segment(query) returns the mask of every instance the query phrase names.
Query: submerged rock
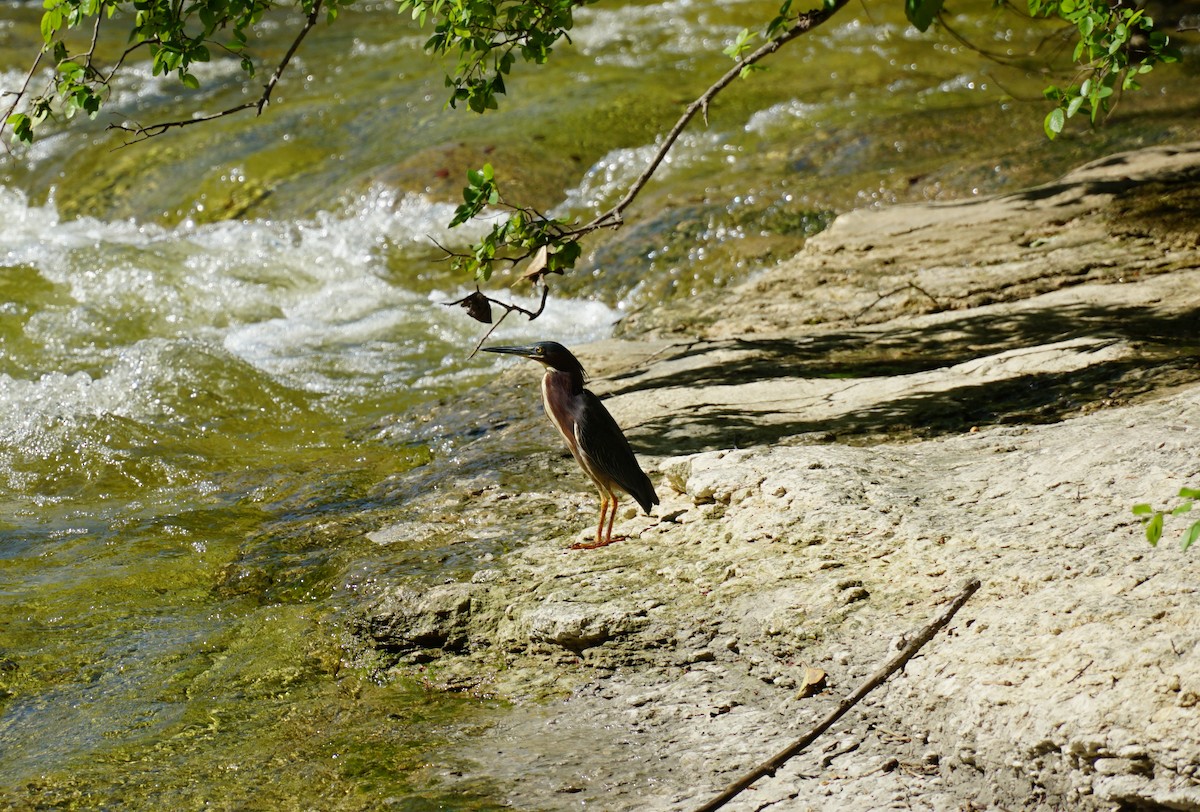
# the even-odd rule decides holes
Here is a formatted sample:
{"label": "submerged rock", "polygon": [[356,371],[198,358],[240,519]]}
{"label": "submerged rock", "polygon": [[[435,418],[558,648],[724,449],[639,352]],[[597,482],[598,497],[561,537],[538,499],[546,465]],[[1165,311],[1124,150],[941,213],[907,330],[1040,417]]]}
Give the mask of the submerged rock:
{"label": "submerged rock", "polygon": [[355,632],[371,641],[373,645],[385,651],[400,652],[434,649],[450,652],[462,651],[466,648],[471,611],[472,592],[476,591],[471,584],[455,584],[436,585],[424,590],[403,584],[388,589],[367,608],[356,621]]}

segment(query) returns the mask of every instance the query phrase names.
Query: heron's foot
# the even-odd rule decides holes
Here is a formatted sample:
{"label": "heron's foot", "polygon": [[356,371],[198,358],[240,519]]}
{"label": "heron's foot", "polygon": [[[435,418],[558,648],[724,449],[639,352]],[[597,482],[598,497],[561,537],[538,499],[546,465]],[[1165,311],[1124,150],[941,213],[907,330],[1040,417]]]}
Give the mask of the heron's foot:
{"label": "heron's foot", "polygon": [[626,539],[626,536],[614,536],[609,538],[588,542],[578,542],[571,545],[569,549],[576,550],[584,550],[595,549],[606,546],[609,544]]}

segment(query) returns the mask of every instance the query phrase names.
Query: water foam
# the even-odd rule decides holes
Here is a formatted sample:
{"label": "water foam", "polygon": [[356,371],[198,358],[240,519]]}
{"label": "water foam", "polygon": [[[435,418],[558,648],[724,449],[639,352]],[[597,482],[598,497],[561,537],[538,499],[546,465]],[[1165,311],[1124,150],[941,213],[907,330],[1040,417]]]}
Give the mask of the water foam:
{"label": "water foam", "polygon": [[[161,381],[141,381],[135,386],[115,376],[129,353],[138,354],[148,342],[197,342],[248,365],[276,383],[303,392],[347,398],[364,397],[402,387],[432,385],[441,374],[454,376],[470,365],[465,360],[483,330],[460,311],[439,305],[466,292],[419,294],[395,284],[384,257],[390,245],[427,246],[430,237],[452,245],[478,236],[488,224],[447,231],[454,206],[380,188],[368,191],[339,214],[325,213],[304,222],[228,221],[211,224],[184,223],[174,228],[82,218],[62,222],[52,204],[33,206],[20,193],[0,188],[0,263],[14,273],[37,274],[59,292],[48,301],[28,303],[22,333],[39,355],[20,359],[11,375],[28,377],[6,411],[45,424],[62,416],[28,404],[57,402],[72,412],[154,419],[161,405],[136,397],[112,400],[116,392],[169,387],[170,369],[160,371]],[[616,315],[601,303],[551,299],[543,316],[523,331],[515,314],[496,335],[583,342],[607,333]],[[31,428],[12,416],[0,419],[16,439],[31,436]],[[490,356],[472,363],[476,371],[495,361]],[[38,370],[65,371],[65,377],[38,374]],[[17,391],[10,376],[3,397]],[[81,368],[90,372],[81,378],[70,373]]]}
{"label": "water foam", "polygon": [[662,54],[691,56],[698,52],[719,52],[738,33],[738,26],[713,24],[704,5],[693,0],[668,0],[666,2],[643,5],[628,4],[617,7],[586,7],[576,11],[576,26],[571,32],[571,40],[581,52],[598,63],[637,67]]}

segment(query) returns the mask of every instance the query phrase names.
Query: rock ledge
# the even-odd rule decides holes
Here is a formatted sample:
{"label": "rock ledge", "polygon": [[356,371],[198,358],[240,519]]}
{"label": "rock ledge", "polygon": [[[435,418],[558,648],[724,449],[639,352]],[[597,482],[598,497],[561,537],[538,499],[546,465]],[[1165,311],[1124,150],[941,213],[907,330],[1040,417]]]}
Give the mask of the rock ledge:
{"label": "rock ledge", "polygon": [[[655,313],[625,327],[625,339],[577,349],[651,468],[663,502],[653,518],[623,511],[618,530],[631,538],[591,553],[565,549],[591,530],[593,499],[545,426],[513,409],[457,455],[487,462],[460,472],[413,471],[414,510],[445,522],[398,523],[378,536],[398,545],[481,535],[479,525],[526,528],[508,550],[460,584],[393,584],[360,609],[354,629],[363,646],[450,689],[484,690],[516,700],[510,712],[460,751],[477,769],[446,781],[488,779],[520,809],[687,810],[799,735],[888,657],[896,639],[922,626],[969,576],[984,584],[947,630],[806,752],[729,805],[729,809],[1200,809],[1200,550],[1178,550],[1179,522],[1151,549],[1128,508],[1136,501],[1165,501],[1200,474],[1200,144],[1115,155],[1037,190],[984,200],[855,212],[840,218],[791,263],[668,317]],[[799,690],[806,665],[826,671],[826,688],[812,697]],[[535,377],[523,368],[503,383],[534,399]]]}

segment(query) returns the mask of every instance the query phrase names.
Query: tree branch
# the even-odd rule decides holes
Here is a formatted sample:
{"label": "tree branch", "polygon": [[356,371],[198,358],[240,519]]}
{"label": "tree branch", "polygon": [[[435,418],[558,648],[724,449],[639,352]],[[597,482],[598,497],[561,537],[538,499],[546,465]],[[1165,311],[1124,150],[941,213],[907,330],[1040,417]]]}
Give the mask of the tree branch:
{"label": "tree branch", "polygon": [[[849,0],[826,0],[823,6],[798,15],[786,28],[749,54],[736,61],[733,66],[688,106],[664,138],[649,163],[618,202],[611,208],[584,225],[572,228],[534,212],[545,231],[536,241],[535,246],[513,257],[497,257],[487,260],[517,262],[535,253],[545,259],[547,248],[574,244],[577,254],[580,238],[603,228],[619,228],[623,223],[623,214],[645,187],[681,134],[698,113],[703,113],[706,122],[709,105],[716,96],[753,66],[789,42],[819,26],[848,4]],[[549,272],[562,273],[561,269],[547,271],[544,264],[525,274],[535,285]],[[478,291],[458,303],[466,307],[479,296],[493,302]],[[506,241],[491,244],[490,257],[494,256],[494,248],[507,247],[511,244]],[[529,215],[531,210],[508,205],[513,211]],[[498,325],[498,321],[480,341],[472,355]],[[473,254],[448,254],[469,261]],[[549,288],[543,287],[543,307]],[[508,308],[501,320],[512,311]],[[537,316],[528,314],[531,320]]]}
{"label": "tree branch", "polygon": [[[15,112],[17,107],[26,94],[30,83],[45,53],[43,48],[38,54],[26,75],[19,90],[15,91],[7,91],[4,95],[11,93],[14,97],[12,102],[0,118],[0,135],[2,135],[7,127],[8,118]],[[11,157],[12,150],[7,141],[2,140],[5,150]]]}
{"label": "tree branch", "polygon": [[518,312],[526,316],[531,321],[537,318],[544,310],[549,295],[549,286],[543,283],[540,303],[536,311],[531,311],[513,303],[508,303],[486,296],[477,288],[473,293],[453,302],[443,303],[447,306],[460,306],[467,310],[471,317],[486,324],[491,322],[491,304],[505,308],[505,312],[491,326],[479,340],[467,359],[475,356],[482,345],[511,313]]}
{"label": "tree branch", "polygon": [[719,795],[695,810],[695,812],[713,812],[723,806],[760,778],[773,776],[780,767],[807,747],[869,693],[888,679],[890,675],[900,669],[947,624],[981,585],[979,579],[971,578],[962,590],[938,616],[905,644],[901,650],[873,674],[832,712],[802,737],[732,783]]}
{"label": "tree branch", "polygon": [[107,128],[119,130],[138,136],[125,142],[124,147],[161,134],[169,130],[212,120],[253,108],[257,110],[256,115],[261,115],[283,73],[308,33],[317,25],[323,0],[315,0],[303,26],[291,44],[288,50],[264,87],[264,91],[257,100],[241,104],[216,113],[180,120],[164,122],[145,126],[138,125],[133,127],[114,124]]}
{"label": "tree branch", "polygon": [[572,232],[572,236],[581,236],[601,228],[621,226],[623,213],[641,192],[681,134],[697,113],[703,111],[706,117],[709,104],[720,92],[742,75],[744,70],[777,51],[782,46],[822,24],[847,4],[850,0],[833,0],[827,6],[800,15],[788,28],[740,60],[693,102],[689,104],[684,113],[670,130],[648,165],[617,204],[584,226]]}

